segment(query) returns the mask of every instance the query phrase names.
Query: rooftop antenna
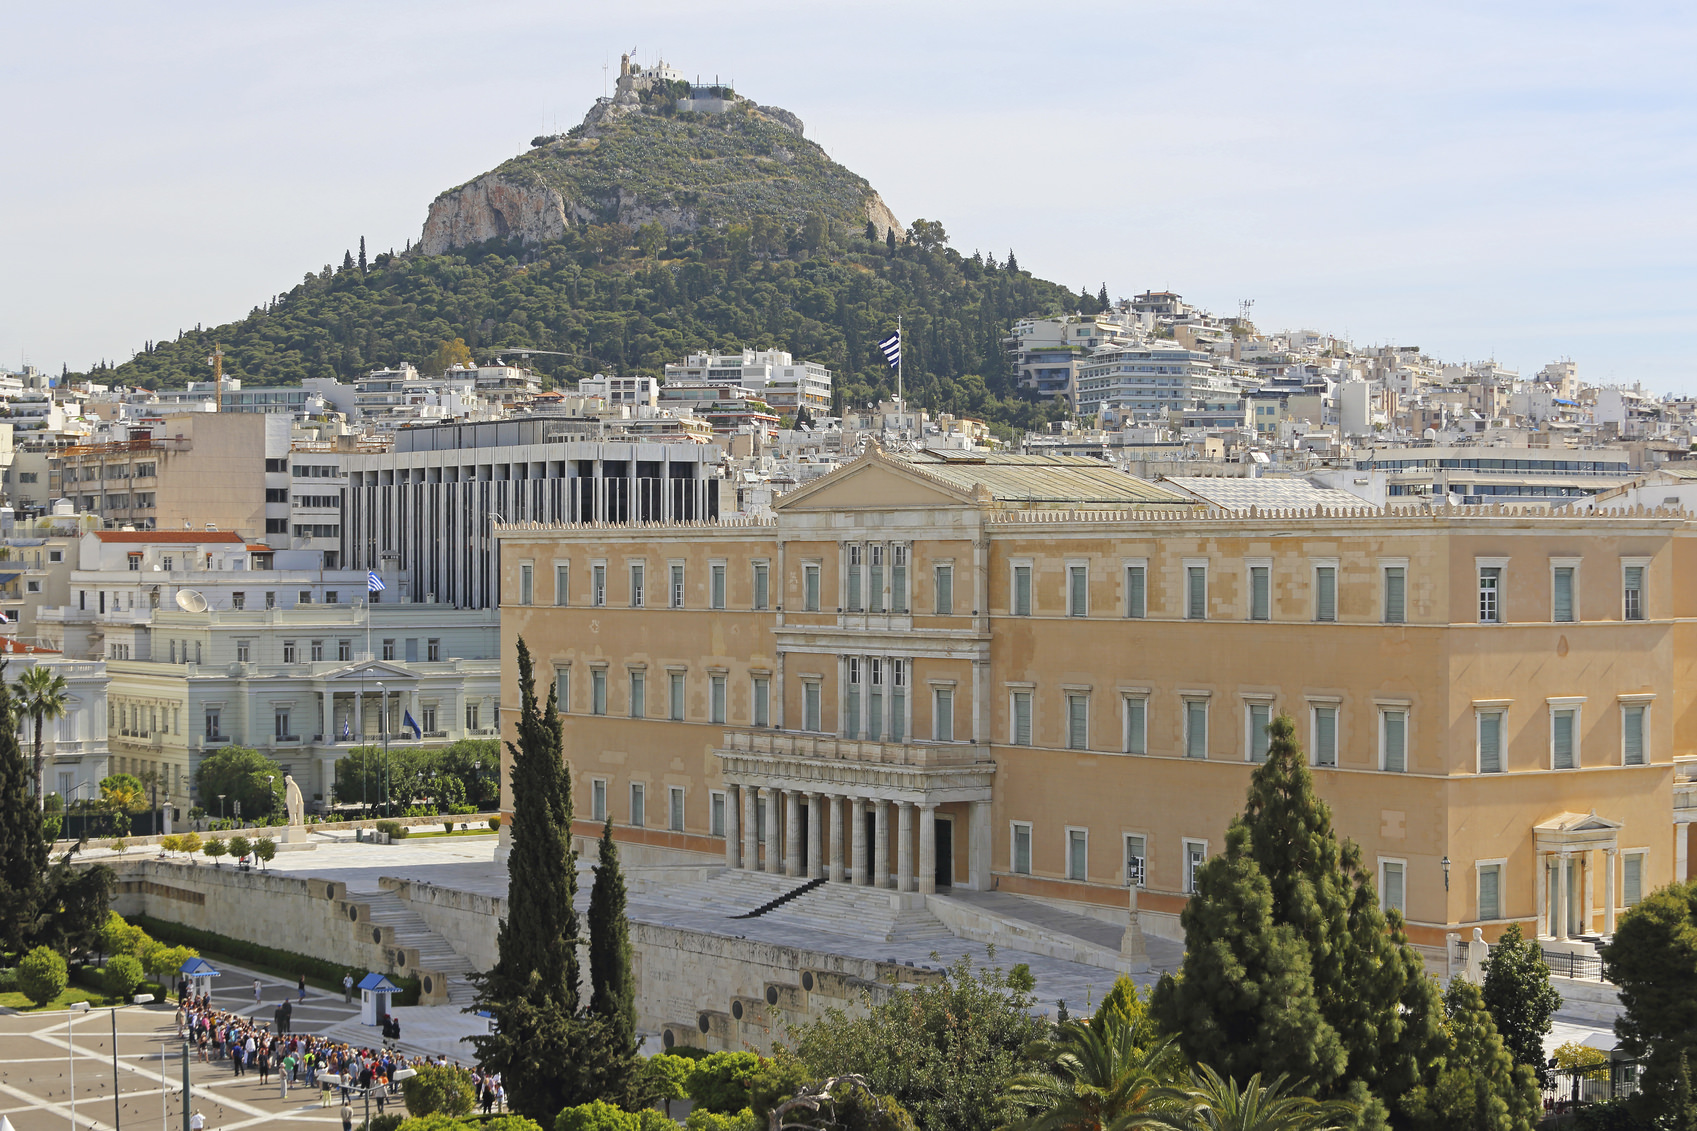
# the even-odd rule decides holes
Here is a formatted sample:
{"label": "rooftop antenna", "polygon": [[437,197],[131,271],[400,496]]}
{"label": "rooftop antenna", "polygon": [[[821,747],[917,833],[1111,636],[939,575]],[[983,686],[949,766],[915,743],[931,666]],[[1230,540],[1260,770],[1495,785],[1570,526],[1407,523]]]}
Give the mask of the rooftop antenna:
{"label": "rooftop antenna", "polygon": [[604,90],[603,98],[607,97],[607,74],[609,63],[604,61],[603,66]]}
{"label": "rooftop antenna", "polygon": [[222,388],[222,361],[224,356],[218,343],[215,342],[215,347],[213,353],[207,357],[208,364],[212,365],[214,373],[215,395],[215,401],[213,411],[217,412],[221,411]]}

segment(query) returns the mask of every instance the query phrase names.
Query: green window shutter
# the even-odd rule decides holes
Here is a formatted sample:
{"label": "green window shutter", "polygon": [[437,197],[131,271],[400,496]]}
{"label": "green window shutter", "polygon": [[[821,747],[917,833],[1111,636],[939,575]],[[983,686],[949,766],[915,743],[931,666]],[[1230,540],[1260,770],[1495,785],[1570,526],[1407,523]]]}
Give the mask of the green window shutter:
{"label": "green window shutter", "polygon": [[1270,569],[1266,567],[1251,567],[1251,620],[1270,620]]}
{"label": "green window shutter", "polygon": [[1623,856],[1624,894],[1624,904],[1629,907],[1634,906],[1642,900],[1642,880],[1643,854],[1634,854]]}
{"label": "green window shutter", "polygon": [[1027,566],[1018,566],[1014,572],[1014,602],[1013,615],[1024,616],[1031,616],[1031,568]]}
{"label": "green window shutter", "polygon": [[1337,766],[1337,709],[1333,707],[1322,707],[1315,710],[1315,761],[1318,766]]}
{"label": "green window shutter", "polygon": [[1500,865],[1492,865],[1481,868],[1479,872],[1479,904],[1478,915],[1481,920],[1492,920],[1501,918],[1499,897]]}
{"label": "green window shutter", "polygon": [[1398,772],[1406,772],[1406,711],[1384,711],[1383,716],[1384,738],[1384,767],[1387,771]]}
{"label": "green window shutter", "polygon": [[1016,692],[1013,696],[1013,710],[1014,714],[1012,743],[1016,745],[1027,746],[1031,744],[1031,692]]}
{"label": "green window shutter", "polygon": [[1478,723],[1479,733],[1479,769],[1481,773],[1497,773],[1502,771],[1501,740],[1502,714],[1497,712],[1480,714]]}
{"label": "green window shutter", "polygon": [[1573,569],[1569,567],[1560,567],[1555,569],[1553,576],[1552,620],[1556,622],[1573,622]]}
{"label": "green window shutter", "polygon": [[1069,567],[1069,589],[1068,616],[1082,617],[1087,615],[1087,595],[1088,573],[1086,567]]}
{"label": "green window shutter", "polygon": [[1147,752],[1146,739],[1146,724],[1147,702],[1144,698],[1127,698],[1126,703],[1126,753],[1143,754]]}
{"label": "green window shutter", "polygon": [[1249,738],[1250,760],[1256,763],[1265,762],[1269,751],[1270,737],[1267,731],[1270,709],[1267,705],[1253,705],[1249,708],[1250,734]]}
{"label": "green window shutter", "polygon": [[1087,721],[1088,697],[1081,694],[1068,695],[1068,748],[1081,750],[1087,748]]}
{"label": "green window shutter", "polygon": [[1552,713],[1552,764],[1554,769],[1573,769],[1575,764],[1574,751],[1574,712],[1570,710],[1559,710]]}
{"label": "green window shutter", "polygon": [[1193,700],[1186,702],[1186,758],[1206,758],[1207,746],[1207,705],[1205,701]]}
{"label": "green window shutter", "polygon": [[1627,765],[1644,765],[1644,718],[1645,708],[1641,705],[1630,705],[1623,708],[1623,763]]}
{"label": "green window shutter", "polygon": [[1329,622],[1337,620],[1336,595],[1336,568],[1328,566],[1316,568],[1316,620]]}
{"label": "green window shutter", "polygon": [[1390,623],[1406,623],[1406,567],[1387,567],[1385,571],[1385,622]]}
{"label": "green window shutter", "polygon": [[1206,567],[1188,567],[1187,572],[1187,618],[1192,619],[1206,619]]}
{"label": "green window shutter", "polygon": [[1146,568],[1142,566],[1127,567],[1127,617],[1142,618],[1146,616]]}

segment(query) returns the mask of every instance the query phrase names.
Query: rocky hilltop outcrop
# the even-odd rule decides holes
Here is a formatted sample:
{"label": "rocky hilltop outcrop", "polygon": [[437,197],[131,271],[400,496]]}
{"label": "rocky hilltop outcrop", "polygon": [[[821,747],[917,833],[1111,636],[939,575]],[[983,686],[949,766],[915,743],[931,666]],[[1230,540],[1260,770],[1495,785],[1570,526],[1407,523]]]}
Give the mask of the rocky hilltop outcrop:
{"label": "rocky hilltop outcrop", "polygon": [[672,234],[749,221],[758,216],[800,225],[811,214],[860,229],[870,219],[880,236],[902,224],[867,181],[829,159],[822,148],[805,137],[802,119],[782,108],[758,105],[724,87],[705,89],[633,71],[624,65],[615,97],[597,100],[581,124],[563,136],[535,140],[532,150],[465,184],[439,195],[432,203],[417,247],[430,256],[500,238],[538,244],[558,238],[568,227],[616,223],[634,227],[655,222]]}

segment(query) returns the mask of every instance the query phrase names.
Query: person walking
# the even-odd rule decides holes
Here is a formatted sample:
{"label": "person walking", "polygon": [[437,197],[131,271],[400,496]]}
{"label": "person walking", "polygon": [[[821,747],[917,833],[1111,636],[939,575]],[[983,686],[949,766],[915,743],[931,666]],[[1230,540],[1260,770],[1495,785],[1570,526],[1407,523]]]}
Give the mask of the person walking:
{"label": "person walking", "polygon": [[342,982],[344,990],[344,1003],[351,1003],[354,981],[350,973],[345,973]]}
{"label": "person walking", "polygon": [[260,980],[256,978],[253,982],[253,986],[254,1000],[257,1005],[262,1001],[262,989]]}
{"label": "person walking", "polygon": [[192,1115],[189,1124],[191,1131],[204,1131],[205,1125],[205,1118],[200,1110],[196,1109]]}
{"label": "person walking", "polygon": [[306,979],[303,972],[298,979],[298,990],[299,1000],[303,1002],[307,995]]}
{"label": "person walking", "polygon": [[354,1115],[351,1105],[347,1100],[344,1100],[340,1111],[342,1121],[343,1131],[351,1131]]}

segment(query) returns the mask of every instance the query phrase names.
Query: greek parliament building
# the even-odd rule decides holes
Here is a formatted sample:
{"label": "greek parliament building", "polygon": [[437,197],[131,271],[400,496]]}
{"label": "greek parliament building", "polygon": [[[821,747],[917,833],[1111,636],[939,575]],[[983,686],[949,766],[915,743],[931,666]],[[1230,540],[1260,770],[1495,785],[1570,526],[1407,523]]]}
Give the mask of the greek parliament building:
{"label": "greek parliament building", "polygon": [[1611,932],[1620,910],[1687,870],[1682,759],[1697,747],[1690,677],[1697,598],[1697,527],[1676,509],[1568,516],[1499,507],[1226,511],[1083,458],[923,454],[899,458],[876,451],[780,499],[771,521],[501,528],[503,703],[517,703],[514,645],[521,635],[558,685],[583,834],[609,813],[623,840],[721,855],[726,866],[925,894],[949,884],[1122,909],[1134,884],[1146,929],[1172,937],[1199,864],[1221,849],[1275,715],[1289,713],[1341,834],[1359,842],[1383,902],[1403,910],[1412,940],[1438,956],[1447,934],[1479,926],[1491,938],[1511,920],[1557,940]]}

